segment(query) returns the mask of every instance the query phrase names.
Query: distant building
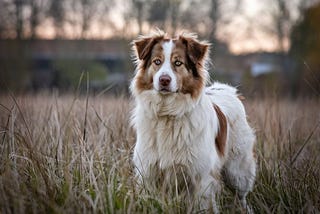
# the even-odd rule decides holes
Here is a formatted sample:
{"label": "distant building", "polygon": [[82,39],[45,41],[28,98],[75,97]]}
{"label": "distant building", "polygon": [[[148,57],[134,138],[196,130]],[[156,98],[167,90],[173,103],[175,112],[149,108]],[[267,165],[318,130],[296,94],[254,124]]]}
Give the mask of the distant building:
{"label": "distant building", "polygon": [[[24,40],[20,41],[12,40],[0,40],[0,67],[5,68],[2,72],[12,72],[20,74],[28,70],[29,80],[29,85],[35,89],[56,87],[58,79],[61,78],[61,72],[54,65],[55,62],[63,60],[76,63],[80,63],[86,60],[94,62],[106,68],[104,72],[108,72],[108,79],[94,80],[92,86],[98,87],[104,87],[109,84],[115,85],[119,85],[124,87],[128,87],[127,79],[128,79],[127,75],[132,68],[132,64],[130,58],[130,47],[129,42],[122,40]],[[23,60],[28,62],[27,65],[19,66],[11,66],[9,60],[19,63]],[[83,72],[83,70],[79,68],[79,73]],[[66,73],[70,71],[62,71]]]}
{"label": "distant building", "polygon": [[278,72],[279,70],[279,66],[276,65],[269,62],[255,62],[251,64],[251,70],[250,68],[251,74],[254,78],[255,77],[266,74],[274,72]]}

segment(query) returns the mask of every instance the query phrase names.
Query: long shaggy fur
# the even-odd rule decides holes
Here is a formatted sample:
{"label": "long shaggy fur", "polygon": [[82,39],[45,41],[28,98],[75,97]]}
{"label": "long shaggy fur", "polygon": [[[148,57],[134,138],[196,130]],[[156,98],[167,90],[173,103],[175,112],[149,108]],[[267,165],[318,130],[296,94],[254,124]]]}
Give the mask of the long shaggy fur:
{"label": "long shaggy fur", "polygon": [[[200,200],[201,207],[206,209],[212,207],[217,213],[215,198],[220,189],[221,174],[227,184],[236,190],[245,208],[246,206],[246,195],[252,189],[255,178],[255,161],[253,153],[255,138],[254,132],[247,123],[245,109],[238,97],[237,90],[230,86],[217,82],[206,88],[205,86],[208,81],[208,73],[207,68],[209,43],[198,41],[194,35],[184,34],[172,39],[168,38],[166,34],[160,33],[156,35],[141,37],[133,42],[136,58],[137,68],[136,73],[131,85],[131,90],[136,102],[132,117],[132,122],[136,130],[137,138],[133,158],[138,179],[154,180],[160,173],[177,165],[182,166],[187,169],[188,174],[195,198]],[[182,63],[175,65],[175,53],[179,53],[177,57]],[[167,81],[169,75],[170,85],[163,81],[164,75]],[[160,59],[161,65],[155,64],[155,59]],[[166,57],[167,51],[171,53],[170,58]]]}

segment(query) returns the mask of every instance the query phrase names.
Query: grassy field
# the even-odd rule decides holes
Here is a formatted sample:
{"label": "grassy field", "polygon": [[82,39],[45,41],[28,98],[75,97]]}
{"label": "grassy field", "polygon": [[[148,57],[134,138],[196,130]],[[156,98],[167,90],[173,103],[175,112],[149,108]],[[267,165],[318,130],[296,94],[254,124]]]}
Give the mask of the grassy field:
{"label": "grassy field", "polygon": [[[190,205],[177,196],[167,197],[159,191],[144,191],[136,187],[131,159],[135,136],[129,123],[131,104],[129,98],[60,96],[52,94],[40,94],[42,95],[8,96],[0,96],[0,213],[185,213],[190,210]],[[244,100],[251,125],[256,129],[257,137],[258,174],[254,190],[248,197],[248,201],[256,213],[320,213],[320,126],[320,101],[313,99],[300,99],[295,101],[279,99]],[[241,213],[238,200],[229,189],[224,188],[219,199],[221,213]],[[197,213],[196,207],[191,212]]]}

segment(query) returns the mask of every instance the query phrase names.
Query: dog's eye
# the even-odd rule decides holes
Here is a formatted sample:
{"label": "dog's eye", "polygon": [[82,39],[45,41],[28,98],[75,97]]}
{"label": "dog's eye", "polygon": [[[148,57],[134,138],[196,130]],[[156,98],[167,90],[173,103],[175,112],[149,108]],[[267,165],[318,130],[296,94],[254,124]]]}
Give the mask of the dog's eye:
{"label": "dog's eye", "polygon": [[156,65],[160,65],[161,64],[161,60],[159,59],[157,59],[153,61]]}
{"label": "dog's eye", "polygon": [[183,63],[180,61],[178,60],[174,62],[175,66],[179,66],[178,67],[182,65]]}

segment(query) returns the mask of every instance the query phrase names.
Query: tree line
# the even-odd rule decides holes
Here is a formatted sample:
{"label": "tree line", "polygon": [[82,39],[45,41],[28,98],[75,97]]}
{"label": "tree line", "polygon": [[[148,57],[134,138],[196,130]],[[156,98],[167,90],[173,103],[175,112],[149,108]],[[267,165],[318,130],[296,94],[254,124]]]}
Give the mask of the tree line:
{"label": "tree line", "polygon": [[252,29],[257,29],[277,39],[279,50],[284,51],[286,42],[290,37],[291,28],[301,16],[303,10],[318,0],[267,0],[262,2],[258,17],[249,16],[245,11],[251,2],[243,0],[226,1],[220,0],[118,0],[0,0],[0,38],[21,39],[32,39],[43,38],[48,31],[53,38],[61,39],[65,38],[78,39],[99,39],[108,37],[120,37],[129,38],[147,32],[152,28],[157,27],[173,34],[178,28],[196,32],[211,41],[217,42],[221,40],[231,40],[233,35],[227,30],[219,36],[217,32],[232,26],[241,19],[240,25],[236,33],[250,36]]}

